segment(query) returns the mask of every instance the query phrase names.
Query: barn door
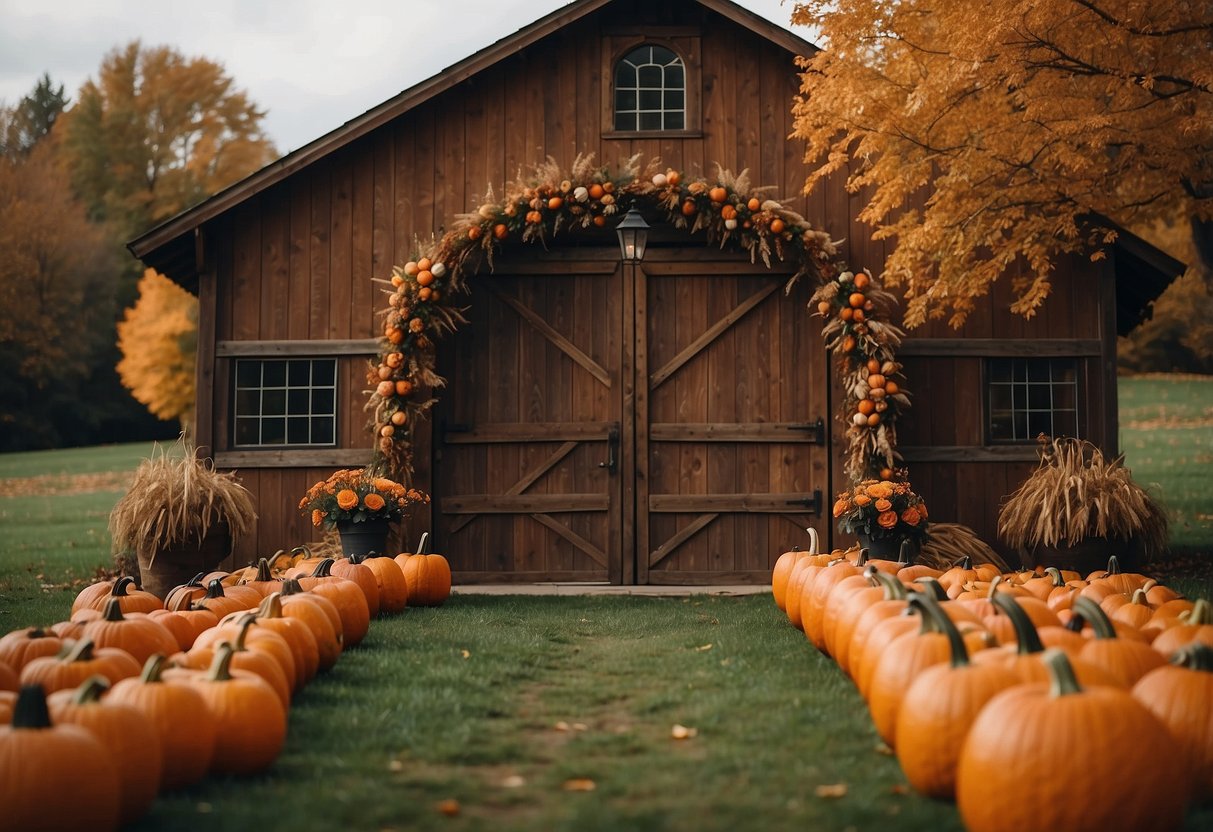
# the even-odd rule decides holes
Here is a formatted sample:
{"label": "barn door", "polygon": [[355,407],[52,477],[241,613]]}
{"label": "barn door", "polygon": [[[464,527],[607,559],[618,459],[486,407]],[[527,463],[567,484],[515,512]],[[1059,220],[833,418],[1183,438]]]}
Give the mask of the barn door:
{"label": "barn door", "polygon": [[449,379],[435,413],[434,516],[440,545],[461,581],[622,581],[620,471],[622,415],[621,377],[623,314],[617,261],[498,263],[495,272],[475,278],[468,325],[443,345],[441,372]]}
{"label": "barn door", "polygon": [[804,280],[789,299],[783,291],[786,277],[745,261],[682,259],[655,251],[637,276],[636,297],[643,305],[636,329],[637,441],[637,578],[640,583],[721,583],[769,581],[773,558],[792,544],[806,542],[805,527],[814,524],[827,540],[824,512],[828,488],[827,423],[829,419],[825,357],[818,332],[805,308],[810,291]]}

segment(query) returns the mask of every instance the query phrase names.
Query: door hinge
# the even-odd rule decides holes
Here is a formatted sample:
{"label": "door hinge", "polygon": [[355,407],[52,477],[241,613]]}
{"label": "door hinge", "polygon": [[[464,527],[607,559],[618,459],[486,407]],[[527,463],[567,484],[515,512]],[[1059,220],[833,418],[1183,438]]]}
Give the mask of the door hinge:
{"label": "door hinge", "polygon": [[789,425],[789,429],[792,430],[808,432],[812,434],[809,440],[812,444],[825,445],[826,441],[825,430],[825,422],[820,416],[815,422]]}
{"label": "door hinge", "polygon": [[807,497],[802,499],[787,501],[787,505],[801,505],[807,507],[812,515],[821,516],[823,509],[823,495],[821,489],[815,489],[811,497]]}

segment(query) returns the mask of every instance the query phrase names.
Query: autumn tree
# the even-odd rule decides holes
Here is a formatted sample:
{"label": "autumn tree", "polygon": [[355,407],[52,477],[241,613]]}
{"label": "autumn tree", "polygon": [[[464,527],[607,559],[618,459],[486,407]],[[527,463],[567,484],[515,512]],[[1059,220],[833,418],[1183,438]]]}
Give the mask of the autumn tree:
{"label": "autumn tree", "polygon": [[897,240],[882,269],[889,283],[904,287],[908,299],[907,326],[947,314],[956,326],[1014,261],[1026,263],[1029,277],[1017,284],[1014,310],[1029,316],[1048,296],[1050,271],[1060,254],[1096,250],[1111,239],[1108,220],[1131,228],[1178,216],[1187,220],[1205,281],[1213,280],[1213,5],[1179,0],[1010,0],[1001,4],[979,0],[812,0],[795,4],[792,21],[818,30],[824,49],[804,61],[802,96],[794,108],[796,134],[808,141],[809,189],[833,174],[846,175],[848,187],[864,195],[859,219],[876,227],[875,238]]}
{"label": "autumn tree", "polygon": [[118,345],[123,357],[116,367],[123,383],[137,400],[147,406],[150,412],[162,419],[177,419],[187,431],[193,419],[195,392],[195,369],[198,305],[195,297],[153,269],[147,269],[139,283],[139,299],[117,326]]}
{"label": "autumn tree", "polygon": [[201,57],[186,57],[166,46],[146,48],[136,41],[107,54],[95,79],[88,79],[79,91],[77,103],[66,116],[66,144],[75,187],[94,219],[112,223],[125,240],[174,215],[267,164],[277,153],[260,126],[265,112],[257,108],[218,63]]}

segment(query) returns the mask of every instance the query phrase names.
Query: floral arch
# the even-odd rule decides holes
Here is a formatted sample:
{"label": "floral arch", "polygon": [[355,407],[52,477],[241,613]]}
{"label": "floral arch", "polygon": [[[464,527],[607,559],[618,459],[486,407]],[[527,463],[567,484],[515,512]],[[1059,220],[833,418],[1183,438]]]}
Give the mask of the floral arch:
{"label": "floral arch", "polygon": [[652,160],[643,170],[634,156],[616,171],[595,164],[591,156],[579,156],[567,172],[551,159],[536,168],[526,181],[509,182],[504,197],[498,201],[490,191],[476,212],[458,215],[443,236],[416,246],[415,259],[394,268],[390,280],[376,279],[388,297],[378,358],[368,369],[370,389],[367,405],[375,435],[375,468],[410,483],[413,471],[413,427],[437,401],[429,394],[446,383],[435,371],[435,340],[456,331],[465,320],[455,300],[484,260],[490,268],[499,246],[510,241],[544,244],[562,233],[605,226],[633,206],[690,233],[705,232],[708,244],[744,252],[770,266],[773,259],[797,265],[787,286],[811,275],[821,282],[810,303],[810,312],[823,317],[826,346],[837,356],[845,396],[838,416],[845,425],[848,444],[846,471],[851,480],[904,480],[905,472],[896,467],[896,421],[909,402],[895,353],[903,333],[886,318],[895,301],[866,270],[855,274],[838,257],[838,245],[798,214],[766,195],[770,188],[752,187],[744,170],[739,176],[720,168],[715,180],[689,178]]}

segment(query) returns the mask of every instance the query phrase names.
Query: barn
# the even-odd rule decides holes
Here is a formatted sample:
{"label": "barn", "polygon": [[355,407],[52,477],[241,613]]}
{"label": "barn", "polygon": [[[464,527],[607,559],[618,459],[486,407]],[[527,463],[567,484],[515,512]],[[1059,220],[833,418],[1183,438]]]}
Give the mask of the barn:
{"label": "barn", "polygon": [[[259,504],[256,533],[239,542],[230,563],[238,564],[318,536],[295,506],[310,483],[371,460],[366,371],[382,331],[380,279],[494,190],[546,160],[657,158],[672,169],[707,175],[743,171],[840,244],[845,262],[879,271],[886,246],[854,221],[859,199],[835,181],[805,197],[803,147],[792,139],[791,101],[800,87],[795,59],[816,47],[727,0],[577,0],[431,77],[132,241],[132,254],[197,294],[200,302],[196,443],[220,468],[236,470]],[[468,286],[465,327],[437,345],[438,371],[449,380],[428,420],[416,426],[416,485],[434,496],[395,541],[400,549],[428,528],[460,581],[580,581],[625,584],[765,583],[775,558],[815,527],[826,541],[843,543],[829,516],[830,497],[846,486],[837,376],[805,305],[814,288],[806,281],[783,293],[795,263],[764,262],[705,243],[701,236],[654,221],[643,262],[624,265],[612,229],[559,235],[544,245],[506,245]],[[933,518],[964,523],[994,543],[998,504],[1035,465],[1037,433],[1080,436],[1116,453],[1116,336],[1131,329],[1183,266],[1126,231],[1105,260],[1064,262],[1043,313],[1028,321],[1010,314],[1006,280],[959,331],[934,323],[915,330],[900,349],[915,406],[900,425],[900,449]]]}

